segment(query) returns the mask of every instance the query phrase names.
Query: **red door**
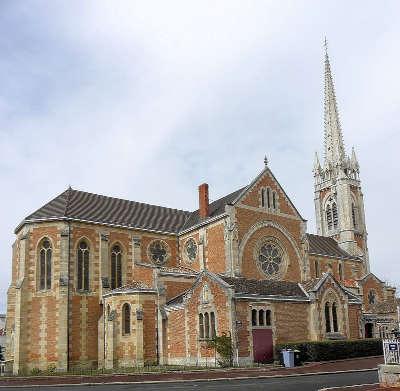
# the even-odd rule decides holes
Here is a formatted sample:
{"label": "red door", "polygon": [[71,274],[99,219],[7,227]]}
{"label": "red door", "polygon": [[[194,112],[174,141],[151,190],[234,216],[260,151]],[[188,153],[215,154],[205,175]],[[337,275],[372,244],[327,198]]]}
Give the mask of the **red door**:
{"label": "red door", "polygon": [[252,334],[253,332],[253,348],[254,362],[258,362],[263,363],[273,360],[273,350],[272,329],[253,329]]}

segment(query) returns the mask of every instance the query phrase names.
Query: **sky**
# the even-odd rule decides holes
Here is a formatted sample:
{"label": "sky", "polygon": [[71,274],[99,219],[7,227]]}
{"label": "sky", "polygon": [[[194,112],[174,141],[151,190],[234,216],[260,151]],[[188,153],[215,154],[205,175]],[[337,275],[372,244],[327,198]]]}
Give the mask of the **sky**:
{"label": "sky", "polygon": [[400,185],[398,178],[400,137],[398,115],[400,108],[400,80],[398,76],[400,27],[400,2],[396,1],[189,1],[58,1],[2,0],[0,4],[0,256],[2,267],[0,278],[0,312],[6,310],[6,293],[11,277],[11,246],[14,239],[14,229],[22,219],[71,185],[75,189],[187,210],[197,209],[197,186],[206,181],[210,187],[210,199],[214,200],[247,184],[262,170],[264,155],[268,156],[270,167],[308,224],[308,232],[315,232],[312,169],[315,151],[323,152],[323,39],[327,36],[345,144],[348,153],[354,145],[358,157],[364,196],[371,268],[378,277],[400,287],[398,236]]}

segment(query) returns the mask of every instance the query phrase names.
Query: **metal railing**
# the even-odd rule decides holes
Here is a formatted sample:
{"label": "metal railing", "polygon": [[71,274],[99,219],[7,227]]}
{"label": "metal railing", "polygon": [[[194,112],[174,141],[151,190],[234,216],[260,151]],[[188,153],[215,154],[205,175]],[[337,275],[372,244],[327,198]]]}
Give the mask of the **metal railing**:
{"label": "metal railing", "polygon": [[400,339],[384,339],[383,342],[383,348],[385,364],[400,364]]}

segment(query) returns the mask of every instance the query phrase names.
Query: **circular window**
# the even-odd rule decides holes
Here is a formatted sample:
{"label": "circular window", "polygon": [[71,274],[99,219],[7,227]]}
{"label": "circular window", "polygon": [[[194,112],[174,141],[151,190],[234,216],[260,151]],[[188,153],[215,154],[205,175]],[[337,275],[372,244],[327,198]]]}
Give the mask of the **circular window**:
{"label": "circular window", "polygon": [[166,263],[169,257],[168,249],[168,245],[164,242],[160,240],[156,240],[152,242],[151,242],[148,249],[148,255],[152,262],[157,265],[162,265]]}
{"label": "circular window", "polygon": [[280,246],[273,240],[267,239],[260,242],[256,249],[255,254],[256,261],[259,267],[264,274],[269,278],[275,279],[281,277],[286,267],[286,257],[284,252]]}
{"label": "circular window", "polygon": [[185,245],[185,251],[187,259],[189,262],[193,262],[196,259],[197,255],[197,245],[194,239],[193,238],[189,238],[186,242]]}

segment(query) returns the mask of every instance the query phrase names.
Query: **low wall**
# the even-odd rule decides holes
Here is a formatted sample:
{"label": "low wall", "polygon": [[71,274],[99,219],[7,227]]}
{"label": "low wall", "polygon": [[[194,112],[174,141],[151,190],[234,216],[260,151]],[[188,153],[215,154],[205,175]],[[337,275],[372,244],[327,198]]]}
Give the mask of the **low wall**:
{"label": "low wall", "polygon": [[378,366],[379,380],[381,386],[392,387],[400,387],[400,364],[382,364]]}

